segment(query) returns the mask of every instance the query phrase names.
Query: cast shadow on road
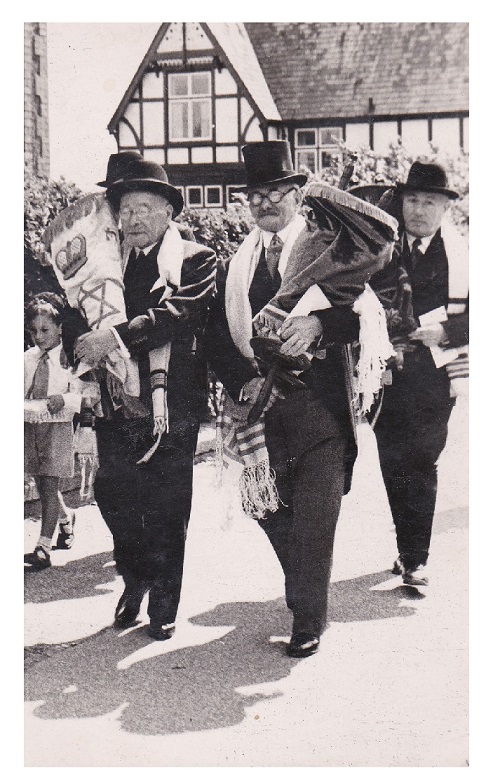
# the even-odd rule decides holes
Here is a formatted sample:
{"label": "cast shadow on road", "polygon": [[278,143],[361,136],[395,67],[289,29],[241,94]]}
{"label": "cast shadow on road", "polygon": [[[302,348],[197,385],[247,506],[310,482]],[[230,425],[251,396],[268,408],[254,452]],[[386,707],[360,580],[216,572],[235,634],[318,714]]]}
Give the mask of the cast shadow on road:
{"label": "cast shadow on road", "polygon": [[[282,687],[254,692],[255,685],[280,681],[300,662],[284,656],[284,643],[268,641],[271,636],[290,635],[290,615],[281,598],[271,601],[221,604],[212,610],[192,618],[191,622],[202,627],[235,627],[219,638],[204,643],[166,652],[168,643],[150,642],[143,627],[137,627],[124,635],[109,627],[68,647],[47,646],[48,655],[27,670],[25,678],[26,700],[43,702],[33,710],[39,719],[54,719],[96,717],[118,710],[122,728],[128,732],[146,735],[159,735],[221,728],[238,724],[244,720],[246,709],[262,700],[273,699],[281,693]],[[369,590],[390,577],[387,571],[333,584],[329,619],[337,622],[362,621],[409,615],[415,610],[399,606],[404,594],[398,591],[375,591]],[[123,669],[120,663],[134,656],[135,662]],[[325,646],[330,646],[330,628],[324,640]],[[248,694],[239,693],[240,687],[249,687]]]}
{"label": "cast shadow on road", "polygon": [[112,590],[112,584],[117,574],[114,566],[104,567],[113,560],[113,554],[110,552],[96,554],[79,559],[69,561],[63,566],[55,565],[43,571],[33,571],[27,566],[24,571],[24,603],[31,603],[54,602],[61,599],[71,599],[88,597],[100,595],[104,587],[104,583],[108,582],[108,590]]}

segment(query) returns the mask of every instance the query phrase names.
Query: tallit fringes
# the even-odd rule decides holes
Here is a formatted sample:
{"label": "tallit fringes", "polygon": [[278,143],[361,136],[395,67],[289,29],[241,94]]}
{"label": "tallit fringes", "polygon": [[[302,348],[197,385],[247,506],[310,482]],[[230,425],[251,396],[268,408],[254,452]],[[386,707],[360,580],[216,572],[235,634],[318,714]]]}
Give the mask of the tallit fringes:
{"label": "tallit fringes", "polygon": [[267,511],[274,512],[278,509],[280,500],[275,481],[276,477],[275,473],[270,467],[267,461],[263,461],[255,465],[249,466],[244,468],[239,481],[239,486],[243,511],[249,517],[256,519],[264,519]]}
{"label": "tallit fringes", "polygon": [[392,216],[369,202],[363,200],[348,192],[327,184],[314,182],[309,185],[305,193],[306,197],[322,198],[344,207],[355,210],[364,215],[372,218],[384,224],[397,231],[398,225],[397,220]]}

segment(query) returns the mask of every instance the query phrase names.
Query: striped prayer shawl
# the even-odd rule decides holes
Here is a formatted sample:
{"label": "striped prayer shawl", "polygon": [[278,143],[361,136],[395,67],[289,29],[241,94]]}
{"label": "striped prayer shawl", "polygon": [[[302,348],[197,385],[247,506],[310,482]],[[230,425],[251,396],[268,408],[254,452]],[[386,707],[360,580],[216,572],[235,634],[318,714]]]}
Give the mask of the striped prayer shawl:
{"label": "striped prayer shawl", "polygon": [[[242,468],[239,484],[242,507],[247,516],[257,519],[265,518],[266,511],[276,512],[279,504],[279,498],[275,482],[275,472],[270,468],[269,457],[265,442],[265,414],[277,399],[283,396],[273,387],[268,403],[258,421],[250,426],[246,421],[240,422],[233,414],[235,405],[227,393],[223,388],[219,405],[219,411],[216,421],[216,444],[217,462],[220,473],[225,466],[236,463],[240,464]],[[250,408],[245,406],[246,412]]]}

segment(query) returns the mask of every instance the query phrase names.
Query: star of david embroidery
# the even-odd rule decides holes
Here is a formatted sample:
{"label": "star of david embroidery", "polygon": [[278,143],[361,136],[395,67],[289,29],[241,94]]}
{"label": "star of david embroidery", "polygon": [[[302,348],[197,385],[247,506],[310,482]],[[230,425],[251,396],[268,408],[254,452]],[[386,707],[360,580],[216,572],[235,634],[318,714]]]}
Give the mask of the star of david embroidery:
{"label": "star of david embroidery", "polygon": [[79,305],[87,315],[87,308],[83,305],[89,300],[93,300],[99,303],[99,312],[96,317],[91,318],[90,329],[97,329],[104,320],[109,316],[115,314],[120,314],[120,311],[111,304],[106,297],[108,283],[112,283],[123,289],[122,285],[119,281],[112,279],[108,279],[96,285],[89,289],[82,286],[79,293],[78,300]]}

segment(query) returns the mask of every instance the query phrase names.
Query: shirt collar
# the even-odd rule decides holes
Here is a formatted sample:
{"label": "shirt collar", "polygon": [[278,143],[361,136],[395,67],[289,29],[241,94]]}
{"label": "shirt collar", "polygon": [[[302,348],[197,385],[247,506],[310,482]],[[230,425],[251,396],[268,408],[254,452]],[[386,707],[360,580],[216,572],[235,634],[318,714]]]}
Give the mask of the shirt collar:
{"label": "shirt collar", "polygon": [[418,238],[406,231],[406,237],[409,249],[411,249],[415,240],[418,239],[420,240],[420,251],[425,254],[432,240],[435,235],[433,235],[426,237]]}
{"label": "shirt collar", "polygon": [[[62,344],[61,341],[58,345],[51,349],[46,353],[51,362],[55,364],[59,363],[59,360],[62,348]],[[44,352],[44,351],[38,347],[36,347],[38,354],[39,359]]]}
{"label": "shirt collar", "polygon": [[152,244],[143,248],[137,249],[136,250],[137,257],[140,253],[142,253],[146,256],[148,255],[150,251],[154,248],[157,243]]}
{"label": "shirt collar", "polygon": [[272,232],[264,230],[261,230],[263,245],[266,248],[268,248],[275,233],[279,237],[284,245],[288,238],[293,227],[294,219],[281,230],[277,232]]}

